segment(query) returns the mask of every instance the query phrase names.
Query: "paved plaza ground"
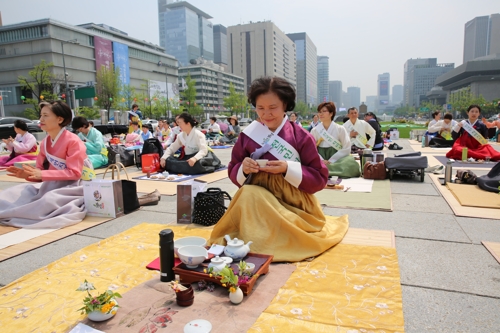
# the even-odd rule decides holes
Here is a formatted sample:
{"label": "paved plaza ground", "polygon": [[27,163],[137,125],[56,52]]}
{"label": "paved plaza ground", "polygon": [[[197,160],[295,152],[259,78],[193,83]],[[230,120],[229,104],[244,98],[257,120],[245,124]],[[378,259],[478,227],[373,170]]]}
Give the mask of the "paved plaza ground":
{"label": "paved plaza ground", "polygon": [[[348,214],[351,227],[369,229],[394,230],[396,237],[396,247],[399,259],[403,297],[403,306],[406,332],[500,332],[500,265],[481,243],[481,241],[500,242],[500,219],[489,219],[456,217],[428,176],[422,184],[419,180],[402,178],[391,181],[393,212],[332,208],[324,208],[325,214],[336,216]],[[0,286],[5,286],[20,277],[95,242],[119,233],[143,222],[171,224],[176,220],[176,196],[163,196],[158,206],[144,207],[140,210],[4,261],[0,263]],[[226,178],[209,185],[232,193],[238,188]],[[225,165],[230,161],[231,149],[214,150]],[[399,153],[412,151],[408,140],[399,140],[398,144],[404,148]],[[0,189],[11,187],[16,183],[0,182]],[[386,155],[393,156],[395,151],[385,150]],[[476,172],[480,175],[486,172]]]}

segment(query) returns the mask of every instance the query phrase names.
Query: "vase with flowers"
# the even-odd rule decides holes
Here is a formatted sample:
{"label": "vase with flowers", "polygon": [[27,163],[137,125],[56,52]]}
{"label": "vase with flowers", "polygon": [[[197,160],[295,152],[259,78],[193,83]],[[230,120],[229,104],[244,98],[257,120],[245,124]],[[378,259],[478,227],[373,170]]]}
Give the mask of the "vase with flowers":
{"label": "vase with flowers", "polygon": [[241,260],[238,266],[238,272],[236,275],[231,267],[226,267],[218,272],[214,273],[211,268],[208,273],[212,276],[212,274],[220,278],[220,281],[223,287],[227,287],[229,291],[229,295],[230,301],[234,304],[240,304],[243,299],[243,292],[240,287],[240,285],[248,283],[253,273],[249,269],[247,263]]}
{"label": "vase with flowers", "polygon": [[98,295],[94,295],[90,292],[96,288],[90,283],[86,280],[80,286],[76,291],[83,291],[87,292],[87,296],[83,299],[84,306],[78,310],[82,313],[86,313],[89,319],[95,321],[103,321],[108,319],[115,315],[118,308],[119,307],[116,298],[121,298],[121,294],[108,290]]}

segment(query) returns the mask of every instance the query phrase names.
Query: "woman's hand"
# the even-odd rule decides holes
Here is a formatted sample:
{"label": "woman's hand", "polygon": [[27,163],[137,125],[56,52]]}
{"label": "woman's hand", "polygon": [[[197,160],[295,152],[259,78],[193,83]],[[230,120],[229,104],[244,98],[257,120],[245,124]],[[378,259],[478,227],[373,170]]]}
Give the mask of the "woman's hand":
{"label": "woman's hand", "polygon": [[30,176],[29,175],[29,174],[22,169],[14,166],[11,166],[6,169],[8,177],[9,176],[25,179]]}
{"label": "woman's hand", "polygon": [[243,160],[242,165],[242,169],[244,174],[247,175],[253,173],[258,173],[260,169],[256,161],[248,157],[247,157]]}
{"label": "woman's hand", "polygon": [[329,160],[323,160],[323,161],[325,165],[329,165],[330,164]]}
{"label": "woman's hand", "polygon": [[161,160],[160,158],[160,164],[162,168],[165,168],[166,164],[166,160],[162,158]]}
{"label": "woman's hand", "polygon": [[42,180],[42,177],[41,170],[35,167],[28,165],[23,165],[23,171],[27,173],[28,174],[28,178],[32,180]]}
{"label": "woman's hand", "polygon": [[187,161],[190,166],[193,167],[194,165],[197,161],[194,157],[191,158],[187,160],[189,161]]}
{"label": "woman's hand", "polygon": [[261,171],[267,172],[273,174],[280,174],[280,173],[284,174],[287,172],[288,166],[287,161],[273,160],[272,161],[268,161],[265,167],[261,167],[260,170]]}
{"label": "woman's hand", "polygon": [[353,130],[350,132],[350,137],[353,138],[355,138],[358,134],[359,133]]}

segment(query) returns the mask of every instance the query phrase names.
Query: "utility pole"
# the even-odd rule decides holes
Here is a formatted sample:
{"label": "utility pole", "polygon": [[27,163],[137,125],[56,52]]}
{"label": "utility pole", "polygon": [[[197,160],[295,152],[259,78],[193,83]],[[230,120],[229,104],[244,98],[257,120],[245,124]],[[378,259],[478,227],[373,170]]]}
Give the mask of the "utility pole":
{"label": "utility pole", "polygon": [[70,109],[73,109],[72,103],[72,99],[71,92],[70,93],[67,77],[68,77],[68,73],[66,73],[65,60],[64,48],[64,44],[70,43],[79,45],[79,43],[76,38],[72,40],[65,41],[61,41],[62,54],[63,64],[64,75],[66,91],[67,97],[69,98],[68,100]]}

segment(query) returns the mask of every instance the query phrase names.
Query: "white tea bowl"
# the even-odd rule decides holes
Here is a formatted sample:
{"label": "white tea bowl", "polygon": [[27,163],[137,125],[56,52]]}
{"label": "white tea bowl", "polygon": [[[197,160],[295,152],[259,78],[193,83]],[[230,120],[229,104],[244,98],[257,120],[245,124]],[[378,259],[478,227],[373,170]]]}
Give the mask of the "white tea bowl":
{"label": "white tea bowl", "polygon": [[190,246],[188,245],[196,246],[200,246],[204,247],[206,244],[206,240],[201,237],[192,236],[188,237],[180,238],[176,240],[174,240],[174,251],[178,258],[179,257],[178,253],[178,249],[184,246]]}
{"label": "white tea bowl", "polygon": [[205,260],[208,258],[208,253],[207,249],[201,246],[190,245],[179,248],[178,253],[179,259],[189,268],[195,268]]}

